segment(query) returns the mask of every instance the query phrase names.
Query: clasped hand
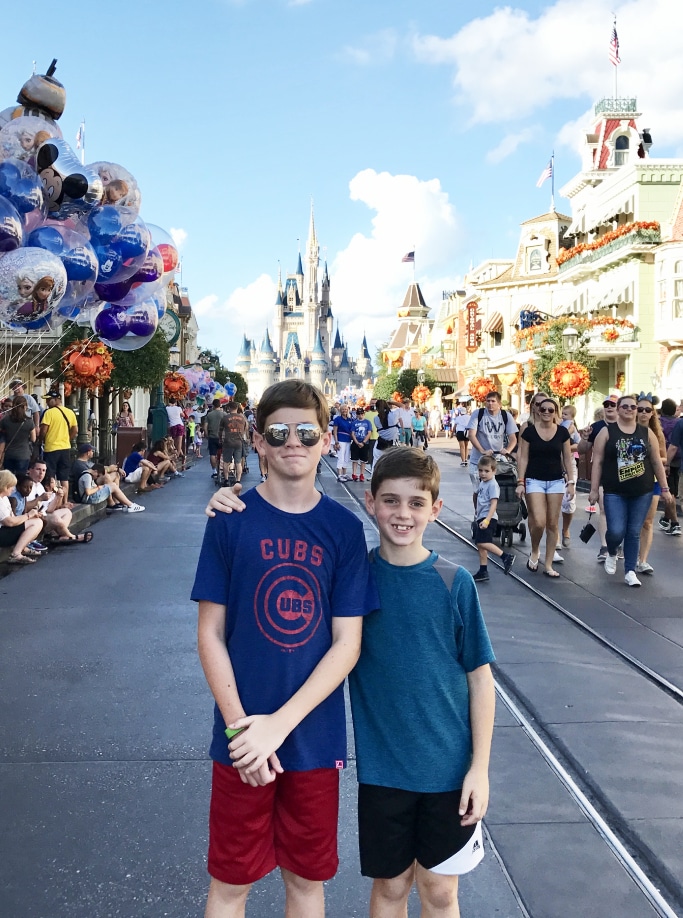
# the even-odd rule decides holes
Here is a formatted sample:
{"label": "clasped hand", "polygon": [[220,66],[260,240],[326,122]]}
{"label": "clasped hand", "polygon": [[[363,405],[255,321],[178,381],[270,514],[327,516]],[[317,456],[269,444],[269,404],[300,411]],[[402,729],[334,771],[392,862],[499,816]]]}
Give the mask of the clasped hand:
{"label": "clasped hand", "polygon": [[232,729],[246,728],[231,740],[228,747],[233,764],[238,770],[242,781],[253,786],[262,786],[272,782],[283,770],[275,751],[281,746],[288,734],[287,730],[279,723],[277,714],[269,715],[252,715],[240,718],[228,726]]}

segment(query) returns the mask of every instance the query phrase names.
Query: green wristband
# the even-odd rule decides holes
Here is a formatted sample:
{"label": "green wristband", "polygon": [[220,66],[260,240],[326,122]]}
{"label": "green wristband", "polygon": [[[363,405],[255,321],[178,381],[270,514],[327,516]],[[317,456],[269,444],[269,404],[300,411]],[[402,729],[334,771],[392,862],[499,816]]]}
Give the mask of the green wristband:
{"label": "green wristband", "polygon": [[245,727],[233,729],[229,728],[225,728],[225,733],[229,741],[242,732],[246,729]]}

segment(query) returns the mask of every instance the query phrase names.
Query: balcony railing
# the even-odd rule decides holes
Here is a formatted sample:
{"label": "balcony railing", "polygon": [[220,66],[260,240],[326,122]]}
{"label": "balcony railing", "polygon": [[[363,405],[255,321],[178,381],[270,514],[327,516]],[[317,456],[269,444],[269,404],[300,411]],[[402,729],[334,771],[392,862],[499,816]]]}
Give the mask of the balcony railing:
{"label": "balcony railing", "polygon": [[560,274],[578,265],[591,263],[601,259],[624,247],[638,244],[653,245],[661,242],[661,230],[648,230],[638,229],[595,249],[580,252],[558,265]]}
{"label": "balcony railing", "polygon": [[637,98],[604,98],[595,105],[595,114],[598,115],[605,113],[625,113],[629,114],[636,113],[637,109]]}

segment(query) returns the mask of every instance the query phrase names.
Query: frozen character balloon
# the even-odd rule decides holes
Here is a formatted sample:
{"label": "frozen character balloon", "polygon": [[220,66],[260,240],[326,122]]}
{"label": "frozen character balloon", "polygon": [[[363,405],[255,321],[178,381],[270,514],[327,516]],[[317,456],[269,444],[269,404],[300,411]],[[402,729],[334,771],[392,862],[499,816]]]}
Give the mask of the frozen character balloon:
{"label": "frozen character balloon", "polygon": [[52,253],[39,248],[27,246],[8,253],[0,259],[0,321],[13,328],[24,329],[38,319],[42,320],[48,317],[64,295],[67,282],[66,271],[60,259]]}
{"label": "frozen character balloon", "polygon": [[135,213],[139,213],[141,202],[141,195],[137,181],[131,173],[124,167],[116,163],[108,162],[97,162],[89,165],[88,169],[97,173],[102,181],[104,189],[103,204],[109,204],[127,208]]}

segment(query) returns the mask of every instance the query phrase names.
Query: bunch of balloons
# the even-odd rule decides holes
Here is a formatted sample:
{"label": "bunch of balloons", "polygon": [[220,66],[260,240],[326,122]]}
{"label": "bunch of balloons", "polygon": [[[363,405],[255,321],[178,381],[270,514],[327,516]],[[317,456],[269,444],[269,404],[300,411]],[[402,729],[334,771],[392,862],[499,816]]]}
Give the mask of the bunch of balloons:
{"label": "bunch of balloons", "polygon": [[92,328],[106,345],[118,350],[135,350],[150,341],[166,308],[166,289],[178,265],[178,251],[167,231],[140,219],[141,193],[135,177],[121,165],[103,161],[84,166],[63,138],[57,121],[63,112],[66,99],[64,87],[54,77],[56,60],[44,75],[34,74],[21,89],[17,104],[0,112],[0,325],[25,333],[56,329],[67,319]]}

